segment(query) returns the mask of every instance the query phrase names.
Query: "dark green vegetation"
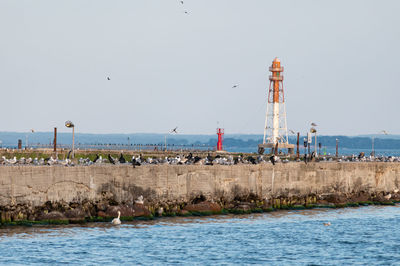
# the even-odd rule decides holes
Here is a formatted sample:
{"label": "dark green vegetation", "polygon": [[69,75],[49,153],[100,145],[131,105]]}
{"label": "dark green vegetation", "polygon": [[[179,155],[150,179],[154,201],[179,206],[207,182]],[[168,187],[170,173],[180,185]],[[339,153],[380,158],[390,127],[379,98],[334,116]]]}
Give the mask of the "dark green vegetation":
{"label": "dark green vegetation", "polygon": [[[241,215],[255,213],[265,213],[282,210],[299,210],[321,208],[341,208],[356,207],[372,205],[388,205],[392,206],[400,202],[398,199],[393,201],[363,201],[359,202],[337,203],[336,204],[330,203],[326,204],[312,203],[302,205],[296,204],[294,205],[289,203],[285,204],[279,203],[272,206],[263,205],[262,207],[249,207],[253,204],[246,204],[232,208],[223,208],[219,211],[213,211],[209,210],[201,211],[174,211],[166,212],[161,215],[153,212],[149,215],[141,216],[121,216],[120,220],[126,222],[151,220],[163,217],[177,217],[200,216],[223,215],[233,214],[236,215]],[[111,222],[114,217],[91,216],[93,217],[87,217],[79,220],[57,219],[41,220],[37,221],[25,220],[12,221],[9,219],[2,219],[0,225],[1,226],[23,226],[46,225],[55,225],[78,224],[93,222]],[[275,200],[279,202],[280,198]],[[310,199],[310,203],[314,200]]]}

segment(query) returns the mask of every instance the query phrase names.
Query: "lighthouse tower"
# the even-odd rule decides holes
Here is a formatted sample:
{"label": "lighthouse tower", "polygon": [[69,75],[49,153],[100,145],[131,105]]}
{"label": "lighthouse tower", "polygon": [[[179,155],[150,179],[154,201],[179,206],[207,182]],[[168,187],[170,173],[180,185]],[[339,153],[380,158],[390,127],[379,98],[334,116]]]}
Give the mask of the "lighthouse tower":
{"label": "lighthouse tower", "polygon": [[273,73],[269,77],[270,83],[268,93],[268,99],[265,123],[264,132],[263,143],[258,145],[259,147],[259,153],[263,153],[265,148],[271,148],[271,152],[275,151],[276,154],[277,149],[288,149],[289,154],[293,152],[294,146],[293,144],[289,144],[288,137],[286,115],[284,91],[283,86],[283,74],[282,76],[283,69],[278,58],[274,58],[272,65],[268,70]]}
{"label": "lighthouse tower", "polygon": [[218,141],[217,144],[217,152],[223,152],[223,146],[222,142],[223,142],[224,129],[220,128],[217,128]]}

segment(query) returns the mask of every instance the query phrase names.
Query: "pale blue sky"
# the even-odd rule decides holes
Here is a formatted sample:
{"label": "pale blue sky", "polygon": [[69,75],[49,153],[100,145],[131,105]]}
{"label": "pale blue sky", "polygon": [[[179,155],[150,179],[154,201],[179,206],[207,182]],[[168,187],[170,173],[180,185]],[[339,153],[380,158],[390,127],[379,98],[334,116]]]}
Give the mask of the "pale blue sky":
{"label": "pale blue sky", "polygon": [[[26,131],[33,128],[39,131],[51,131],[55,125],[62,132],[70,131],[62,126],[67,119],[74,121],[78,132],[99,133],[125,133],[148,132],[163,133],[176,126],[185,134],[214,134],[218,120],[227,133],[262,133],[264,128],[266,91],[268,84],[268,67],[277,55],[285,68],[284,79],[288,125],[291,130],[304,132],[312,121],[317,123],[321,134],[345,134],[350,135],[376,133],[384,129],[393,134],[400,134],[399,112],[400,56],[400,1],[333,1],[199,0],[185,0],[183,7],[178,0],[76,1],[28,1],[0,0],[0,68],[1,106],[0,131]],[[238,88],[232,89],[232,84],[239,84]]]}

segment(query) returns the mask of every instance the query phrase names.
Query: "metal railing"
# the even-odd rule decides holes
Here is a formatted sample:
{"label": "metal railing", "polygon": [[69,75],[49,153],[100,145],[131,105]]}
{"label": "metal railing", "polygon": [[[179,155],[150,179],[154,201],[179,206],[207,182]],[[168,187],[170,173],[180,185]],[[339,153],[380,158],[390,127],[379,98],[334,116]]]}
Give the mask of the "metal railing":
{"label": "metal railing", "polygon": [[[129,144],[107,143],[97,143],[89,144],[75,143],[74,149],[77,150],[123,150],[142,151],[146,150],[149,151],[162,151],[166,150],[175,151],[191,151],[195,150],[206,151],[211,151],[216,150],[214,146],[203,144],[167,144],[165,147],[165,144]],[[53,149],[55,145],[51,144],[30,143],[28,147],[21,147],[24,149]],[[57,149],[64,149],[68,150],[72,148],[72,144],[57,144]],[[14,145],[4,145],[3,143],[2,148],[14,149],[18,149],[18,147]]]}

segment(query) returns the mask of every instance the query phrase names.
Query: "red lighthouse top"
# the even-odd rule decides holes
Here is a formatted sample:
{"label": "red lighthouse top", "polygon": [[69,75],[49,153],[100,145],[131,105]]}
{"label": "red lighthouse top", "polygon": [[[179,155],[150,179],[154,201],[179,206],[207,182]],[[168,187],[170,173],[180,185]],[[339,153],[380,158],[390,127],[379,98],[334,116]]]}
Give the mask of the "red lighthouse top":
{"label": "red lighthouse top", "polygon": [[283,76],[281,72],[283,72],[283,67],[281,67],[281,63],[279,59],[275,58],[272,63],[271,67],[268,69],[273,73],[269,77],[270,82],[270,86],[268,96],[268,102],[271,103],[283,103],[284,101],[283,87],[282,83],[283,79]]}

